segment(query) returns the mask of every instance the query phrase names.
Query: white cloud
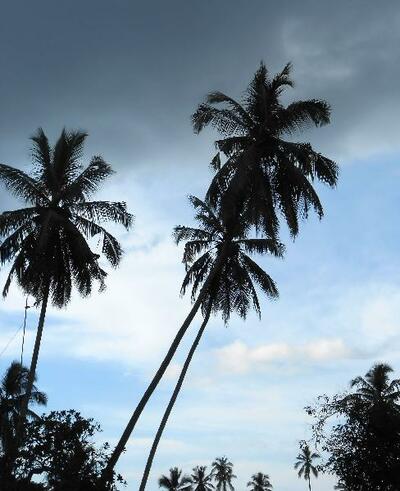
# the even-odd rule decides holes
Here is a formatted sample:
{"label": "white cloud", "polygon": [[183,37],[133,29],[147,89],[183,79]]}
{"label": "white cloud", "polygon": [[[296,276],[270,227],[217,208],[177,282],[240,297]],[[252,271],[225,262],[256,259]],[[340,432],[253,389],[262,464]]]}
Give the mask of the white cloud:
{"label": "white cloud", "polygon": [[223,372],[244,373],[265,368],[272,362],[278,362],[294,360],[321,362],[350,357],[352,353],[350,348],[346,346],[343,340],[339,338],[334,338],[330,339],[318,339],[302,345],[295,345],[287,343],[278,343],[266,344],[255,347],[250,347],[241,341],[236,341],[216,351],[217,364]]}

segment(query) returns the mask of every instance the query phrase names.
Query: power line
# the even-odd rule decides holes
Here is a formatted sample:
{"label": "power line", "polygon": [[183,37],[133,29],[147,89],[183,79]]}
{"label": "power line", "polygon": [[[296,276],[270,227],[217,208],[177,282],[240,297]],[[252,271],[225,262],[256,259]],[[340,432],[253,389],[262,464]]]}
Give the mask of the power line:
{"label": "power line", "polygon": [[8,348],[17,336],[22,329],[23,329],[23,338],[21,354],[21,365],[22,363],[23,352],[24,346],[25,334],[26,328],[27,312],[28,308],[30,308],[27,303],[28,299],[26,299],[25,309],[24,316],[24,320],[21,326],[20,325],[17,329],[6,344],[0,353],[0,358],[2,357]]}
{"label": "power line", "polygon": [[21,325],[12,336],[3,349],[0,353],[0,359],[2,356],[6,351],[10,345],[14,340],[20,331],[23,327],[23,325]]}

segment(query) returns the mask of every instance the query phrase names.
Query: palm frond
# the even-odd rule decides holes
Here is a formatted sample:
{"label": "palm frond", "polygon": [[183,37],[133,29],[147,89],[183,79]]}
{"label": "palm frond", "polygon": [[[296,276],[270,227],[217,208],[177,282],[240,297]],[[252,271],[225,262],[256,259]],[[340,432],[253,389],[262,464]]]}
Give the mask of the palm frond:
{"label": "palm frond", "polygon": [[48,203],[48,199],[44,192],[40,183],[21,170],[9,166],[4,164],[0,164],[0,180],[13,195],[35,205],[42,205]]}
{"label": "palm frond", "polygon": [[95,201],[86,201],[84,202],[75,204],[70,207],[71,212],[89,220],[99,222],[111,222],[120,224],[128,230],[132,227],[134,217],[127,210],[126,202]]}
{"label": "palm frond", "polygon": [[330,123],[330,116],[331,110],[329,105],[326,101],[314,99],[311,100],[297,101],[284,108],[281,109],[277,116],[277,120],[279,121],[279,131],[288,134],[305,129],[311,126],[319,127]]}
{"label": "palm frond", "polygon": [[244,254],[241,254],[241,258],[243,262],[247,267],[250,274],[263,291],[269,298],[273,299],[278,298],[279,294],[277,287],[275,283],[269,275],[254,261],[248,256]]}
{"label": "palm frond", "polygon": [[68,203],[87,200],[89,198],[97,191],[100,184],[107,178],[114,173],[110,165],[105,162],[102,157],[97,156],[92,158],[90,163],[63,191],[61,196],[64,201]]}
{"label": "palm frond", "polygon": [[28,222],[33,220],[37,215],[38,211],[38,207],[30,207],[22,209],[10,211],[5,211],[0,214],[0,237],[5,237],[20,227],[24,225]]}

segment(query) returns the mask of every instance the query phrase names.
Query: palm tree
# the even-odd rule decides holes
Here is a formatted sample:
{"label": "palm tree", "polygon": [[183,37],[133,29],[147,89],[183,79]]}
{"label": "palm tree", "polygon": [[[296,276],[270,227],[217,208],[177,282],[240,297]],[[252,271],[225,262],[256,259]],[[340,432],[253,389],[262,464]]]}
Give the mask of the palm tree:
{"label": "palm tree", "polygon": [[305,480],[308,480],[309,491],[311,491],[311,472],[317,479],[318,475],[318,471],[317,467],[313,465],[313,460],[320,458],[320,455],[316,453],[312,453],[308,445],[306,444],[301,446],[301,453],[297,456],[297,460],[294,467],[295,469],[299,469],[298,476],[300,479],[303,475]]}
{"label": "palm tree", "polygon": [[[201,305],[204,320],[187,356],[180,375],[157,432],[147,461],[139,491],[144,491],[157,447],[181,388],[192,358],[208,322],[211,312],[222,314],[223,319],[226,324],[232,312],[236,311],[244,319],[251,305],[255,308],[256,312],[261,315],[260,305],[254,284],[255,283],[271,298],[278,297],[278,291],[272,279],[249,257],[248,253],[267,252],[279,257],[283,252],[283,246],[274,240],[248,238],[249,228],[243,215],[227,227],[218,211],[196,197],[190,197],[191,202],[197,211],[196,218],[201,228],[180,226],[176,227],[174,233],[177,243],[186,240],[183,261],[186,266],[186,273],[180,293],[185,293],[190,284],[192,284],[192,301],[196,300],[199,288],[204,298]],[[227,253],[219,273],[208,281],[222,250],[227,246]],[[222,469],[227,469],[227,458],[215,459],[221,469],[219,475],[223,476]],[[226,490],[226,483],[222,489]]]}
{"label": "palm tree", "polygon": [[235,490],[233,486],[231,480],[237,477],[233,473],[233,464],[225,457],[216,458],[212,465],[212,472],[213,476],[217,483],[216,487],[217,491],[227,491],[228,486],[231,491]]}
{"label": "palm tree", "polygon": [[192,491],[211,491],[215,489],[212,483],[212,473],[208,474],[206,473],[207,466],[197,466],[193,469],[193,473],[191,476],[192,486]]}
{"label": "palm tree", "polygon": [[[338,176],[338,167],[333,161],[315,151],[309,143],[301,143],[290,141],[293,134],[310,126],[321,126],[330,123],[330,106],[324,101],[314,99],[294,102],[285,107],[280,100],[285,89],[293,86],[290,63],[279,73],[271,78],[265,65],[261,63],[240,102],[220,92],[211,92],[192,116],[194,132],[198,133],[208,126],[214,127],[222,137],[215,142],[218,152],[212,161],[216,174],[209,188],[207,195],[213,205],[221,199],[224,213],[235,219],[235,206],[245,204],[249,221],[270,236],[276,235],[279,228],[279,214],[283,216],[293,237],[298,234],[300,217],[307,217],[310,209],[314,209],[319,217],[323,217],[323,208],[312,182],[317,179],[331,187],[335,187]],[[226,159],[222,164],[220,154],[224,155]]]}
{"label": "palm tree", "polygon": [[253,475],[251,479],[252,480],[247,483],[247,487],[251,487],[250,491],[270,491],[274,488],[273,487],[269,480],[269,476],[268,475],[261,472],[257,472],[259,473]]}
{"label": "palm tree", "polygon": [[134,412],[103,473],[103,481],[109,480],[113,469],[134,428],[139,417],[151,395],[156,388],[197,311],[201,309],[205,320],[186,362],[155,439],[142,481],[145,485],[158,442],[183,381],[192,356],[205,327],[211,312],[222,314],[223,319],[226,323],[234,310],[244,319],[252,306],[260,316],[260,305],[254,284],[258,285],[265,294],[271,298],[276,298],[278,293],[275,283],[251,258],[248,254],[259,253],[269,253],[280,258],[283,254],[284,248],[275,238],[247,238],[250,228],[244,215],[239,214],[236,221],[226,224],[218,209],[195,197],[190,197],[190,201],[197,211],[195,218],[201,224],[200,228],[180,226],[176,227],[174,233],[177,244],[186,239],[183,261],[186,265],[187,271],[181,290],[182,295],[192,282],[192,292],[193,307],[177,334],[165,358]]}
{"label": "palm tree", "polygon": [[[317,179],[332,187],[336,185],[338,174],[337,164],[313,150],[310,144],[287,141],[282,138],[311,124],[318,126],[329,123],[330,109],[326,102],[317,100],[301,101],[291,104],[285,108],[278,102],[284,87],[294,85],[289,76],[291,68],[290,64],[270,81],[265,65],[261,64],[248,88],[242,105],[220,92],[209,94],[206,103],[199,106],[193,117],[194,131],[199,132],[206,126],[211,124],[222,134],[223,139],[216,142],[217,148],[227,156],[225,164],[221,165],[219,152],[211,163],[217,171],[208,192],[208,199],[213,207],[221,201],[225,221],[234,220],[244,204],[249,225],[253,224],[268,237],[278,237],[278,210],[282,213],[294,237],[298,231],[298,217],[306,217],[310,208],[315,208],[319,216],[323,216],[323,208],[312,185],[313,180]],[[111,456],[103,474],[103,481],[110,480],[115,465],[122,453],[142,412],[170,363],[180,343],[203,300],[201,292],[196,302],[179,330],[159,368],[139,402]],[[211,277],[217,273],[223,261],[224,253],[215,265]],[[212,106],[223,102],[228,107],[221,109]]]}
{"label": "palm tree", "polygon": [[350,382],[350,387],[358,389],[353,395],[365,402],[372,403],[384,402],[385,403],[393,403],[400,399],[400,379],[395,379],[391,381],[389,375],[394,369],[387,364],[384,363],[375,364],[366,374],[365,378],[358,376]]}
{"label": "palm tree", "polygon": [[33,385],[48,302],[58,307],[66,306],[71,297],[72,284],[83,297],[91,294],[93,282],[97,281],[103,290],[106,274],[99,264],[100,256],[92,252],[87,240],[97,235],[101,244],[101,252],[114,268],[119,264],[122,254],[120,243],[100,224],[107,221],[118,223],[129,229],[133,218],[127,211],[125,202],[93,201],[89,200],[103,181],[113,173],[111,167],[99,156],[93,157],[88,166],[84,167],[81,162],[84,144],[87,134],[79,131],[70,131],[63,130],[54,147],[51,147],[43,130],[39,129],[32,138],[34,170],[30,175],[9,165],[0,164],[0,181],[17,197],[25,201],[27,208],[3,212],[0,216],[0,265],[13,262],[2,295],[7,295],[11,283],[14,278],[24,292],[34,297],[37,304],[42,304],[24,401],[21,410],[20,418],[23,425]]}
{"label": "palm tree", "polygon": [[159,487],[165,489],[169,491],[189,491],[191,487],[191,478],[185,475],[182,476],[182,471],[176,467],[169,469],[169,476],[162,475],[159,479]]}
{"label": "palm tree", "polygon": [[[6,371],[0,383],[0,448],[2,455],[0,459],[0,477],[2,482],[6,482],[11,479],[15,460],[16,450],[15,446],[17,423],[20,415],[28,384],[29,374],[29,370],[17,362],[12,362],[10,366]],[[39,391],[35,385],[33,385],[30,396],[29,403],[43,406],[47,404],[47,395]],[[38,419],[37,414],[28,408],[27,416],[31,419]]]}

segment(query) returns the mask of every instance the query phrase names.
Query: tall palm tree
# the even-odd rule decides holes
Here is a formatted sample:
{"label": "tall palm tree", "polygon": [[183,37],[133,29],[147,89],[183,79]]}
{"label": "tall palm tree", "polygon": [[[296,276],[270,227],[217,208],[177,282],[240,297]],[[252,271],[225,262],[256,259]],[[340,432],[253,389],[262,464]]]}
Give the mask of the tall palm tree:
{"label": "tall palm tree", "polygon": [[191,475],[192,487],[192,491],[211,491],[215,489],[212,483],[212,473],[207,474],[206,469],[207,471],[207,466],[196,466],[193,470]]}
{"label": "tall palm tree", "polygon": [[383,362],[375,365],[366,373],[365,378],[359,376],[352,380],[350,384],[351,387],[356,389],[356,391],[353,395],[368,403],[387,402],[392,403],[398,401],[400,398],[400,379],[396,379],[390,380],[389,374],[393,372],[393,368]]}
{"label": "tall palm tree", "polygon": [[252,476],[251,481],[247,482],[247,487],[251,487],[250,491],[270,491],[274,488],[270,482],[269,477],[268,475],[261,472],[258,472]]}
{"label": "tall palm tree", "polygon": [[182,476],[182,471],[176,467],[169,469],[169,476],[162,475],[159,479],[159,487],[165,489],[169,491],[189,491],[191,487],[191,478],[185,475]]}
{"label": "tall palm tree", "polygon": [[34,166],[31,174],[0,163],[0,181],[17,197],[22,199],[27,206],[21,209],[3,212],[0,217],[0,264],[12,263],[2,295],[7,295],[11,283],[14,278],[24,292],[32,296],[41,307],[39,320],[25,396],[21,411],[21,426],[24,421],[35,375],[48,302],[58,307],[63,307],[70,301],[73,284],[82,296],[91,294],[93,282],[97,281],[103,290],[106,273],[100,266],[98,254],[93,253],[87,241],[97,235],[101,244],[101,251],[112,266],[116,267],[121,260],[122,249],[119,243],[100,223],[108,221],[121,224],[129,230],[133,217],[127,211],[125,202],[94,201],[90,200],[103,181],[114,172],[101,156],[94,156],[85,168],[82,163],[83,149],[87,134],[80,131],[69,131],[63,130],[54,147],[51,147],[44,131],[40,128],[32,138],[33,146],[32,154]]}
{"label": "tall palm tree", "polygon": [[318,475],[318,470],[316,466],[314,466],[313,461],[320,458],[320,455],[312,452],[307,444],[301,445],[301,453],[297,456],[296,461],[294,468],[298,469],[298,478],[304,477],[304,479],[308,481],[309,491],[311,491],[311,472],[317,479]]}
{"label": "tall palm tree", "polygon": [[[17,362],[12,362],[10,366],[6,371],[0,383],[0,449],[1,453],[0,462],[0,482],[6,482],[11,479],[15,460],[16,450],[15,444],[17,424],[21,411],[23,401],[25,397],[28,384],[29,374],[29,370]],[[29,404],[34,404],[43,406],[47,404],[47,395],[39,391],[35,385],[33,385],[29,400]],[[27,416],[32,419],[38,419],[37,413],[28,408]]]}
{"label": "tall palm tree", "polygon": [[269,253],[280,258],[283,254],[284,248],[275,238],[247,238],[251,228],[244,215],[238,215],[235,222],[225,223],[219,211],[196,197],[191,197],[190,200],[197,212],[195,218],[200,224],[200,228],[180,226],[176,227],[174,233],[177,243],[186,240],[183,261],[186,265],[187,271],[181,290],[182,295],[191,283],[193,307],[177,334],[165,358],[134,412],[103,473],[103,481],[109,480],[113,469],[135,426],[138,419],[146,404],[162,377],[191,322],[199,309],[203,312],[205,321],[183,370],[156,437],[144,475],[145,484],[159,439],[180,389],[192,356],[206,324],[210,313],[221,313],[223,319],[226,323],[234,310],[244,319],[251,306],[260,314],[260,305],[254,284],[257,284],[264,293],[271,298],[276,298],[278,293],[275,283],[249,255],[256,253]]}
{"label": "tall palm tree", "polygon": [[[307,143],[294,143],[283,138],[311,124],[318,126],[329,123],[330,109],[326,102],[317,100],[299,101],[284,107],[278,100],[284,88],[293,85],[290,76],[291,64],[287,65],[283,71],[271,80],[263,62],[249,86],[242,104],[219,92],[209,94],[206,103],[199,106],[193,117],[194,131],[198,132],[208,125],[214,126],[222,135],[223,139],[217,141],[216,146],[228,157],[223,166],[218,152],[212,163],[217,172],[208,191],[208,199],[214,207],[220,201],[225,219],[234,221],[239,209],[245,204],[248,223],[265,232],[266,237],[277,237],[279,226],[278,214],[282,213],[293,236],[298,233],[298,217],[306,217],[310,208],[314,208],[321,218],[324,209],[311,183],[317,179],[332,187],[337,183],[338,166],[331,160],[318,153]],[[202,300],[201,294],[183,323],[161,364],[135,409],[103,473],[103,480],[110,480],[115,465],[122,453],[142,412],[165,372],[190,324],[200,307]],[[211,276],[216,274],[221,265],[224,254],[221,254],[221,261],[217,262]],[[214,104],[227,104],[225,108],[214,108]]]}
{"label": "tall palm tree", "polygon": [[[310,209],[314,209],[319,217],[323,217],[323,207],[312,183],[316,179],[331,187],[335,187],[338,176],[338,167],[334,162],[313,149],[311,144],[292,141],[294,134],[310,126],[322,126],[330,123],[330,107],[325,101],[314,99],[294,102],[285,107],[280,99],[285,89],[294,85],[291,76],[291,63],[287,64],[281,72],[271,78],[265,65],[261,63],[241,100],[237,101],[221,92],[211,92],[192,116],[194,132],[198,133],[208,126],[215,128],[222,137],[215,142],[218,152],[212,161],[216,174],[208,190],[208,197],[213,204],[222,199],[224,213],[234,219],[236,205],[244,203],[251,223],[271,236],[275,235],[279,228],[279,215],[283,216],[293,237],[298,234],[300,217],[307,217]],[[221,162],[221,153],[226,157],[225,162]]]}
{"label": "tall palm tree", "polygon": [[[180,226],[176,227],[174,233],[177,243],[186,240],[183,258],[186,268],[186,274],[181,289],[183,295],[191,284],[192,286],[191,298],[195,302],[199,289],[204,297],[201,306],[204,316],[204,320],[187,356],[178,380],[153,442],[143,475],[139,491],[144,491],[157,447],[181,388],[194,353],[199,343],[209,319],[211,312],[222,314],[223,319],[226,324],[232,312],[236,312],[244,319],[250,307],[254,307],[257,313],[261,315],[259,300],[255,288],[256,283],[269,298],[278,297],[278,291],[272,279],[247,254],[267,252],[279,257],[283,252],[283,246],[272,239],[256,239],[247,237],[250,231],[243,214],[239,215],[234,223],[230,222],[227,227],[219,211],[196,197],[190,197],[191,202],[197,211],[196,219],[199,223],[199,228]],[[227,253],[219,273],[207,282],[220,253],[226,247]],[[229,475],[227,458],[217,459],[215,464],[220,466],[219,475]],[[207,291],[202,288],[207,283]],[[226,483],[222,489],[226,490]]]}
{"label": "tall palm tree", "polygon": [[233,464],[225,457],[216,458],[212,465],[212,473],[214,478],[217,483],[216,487],[217,491],[227,491],[228,487],[231,491],[235,490],[231,480],[237,477],[233,473]]}

